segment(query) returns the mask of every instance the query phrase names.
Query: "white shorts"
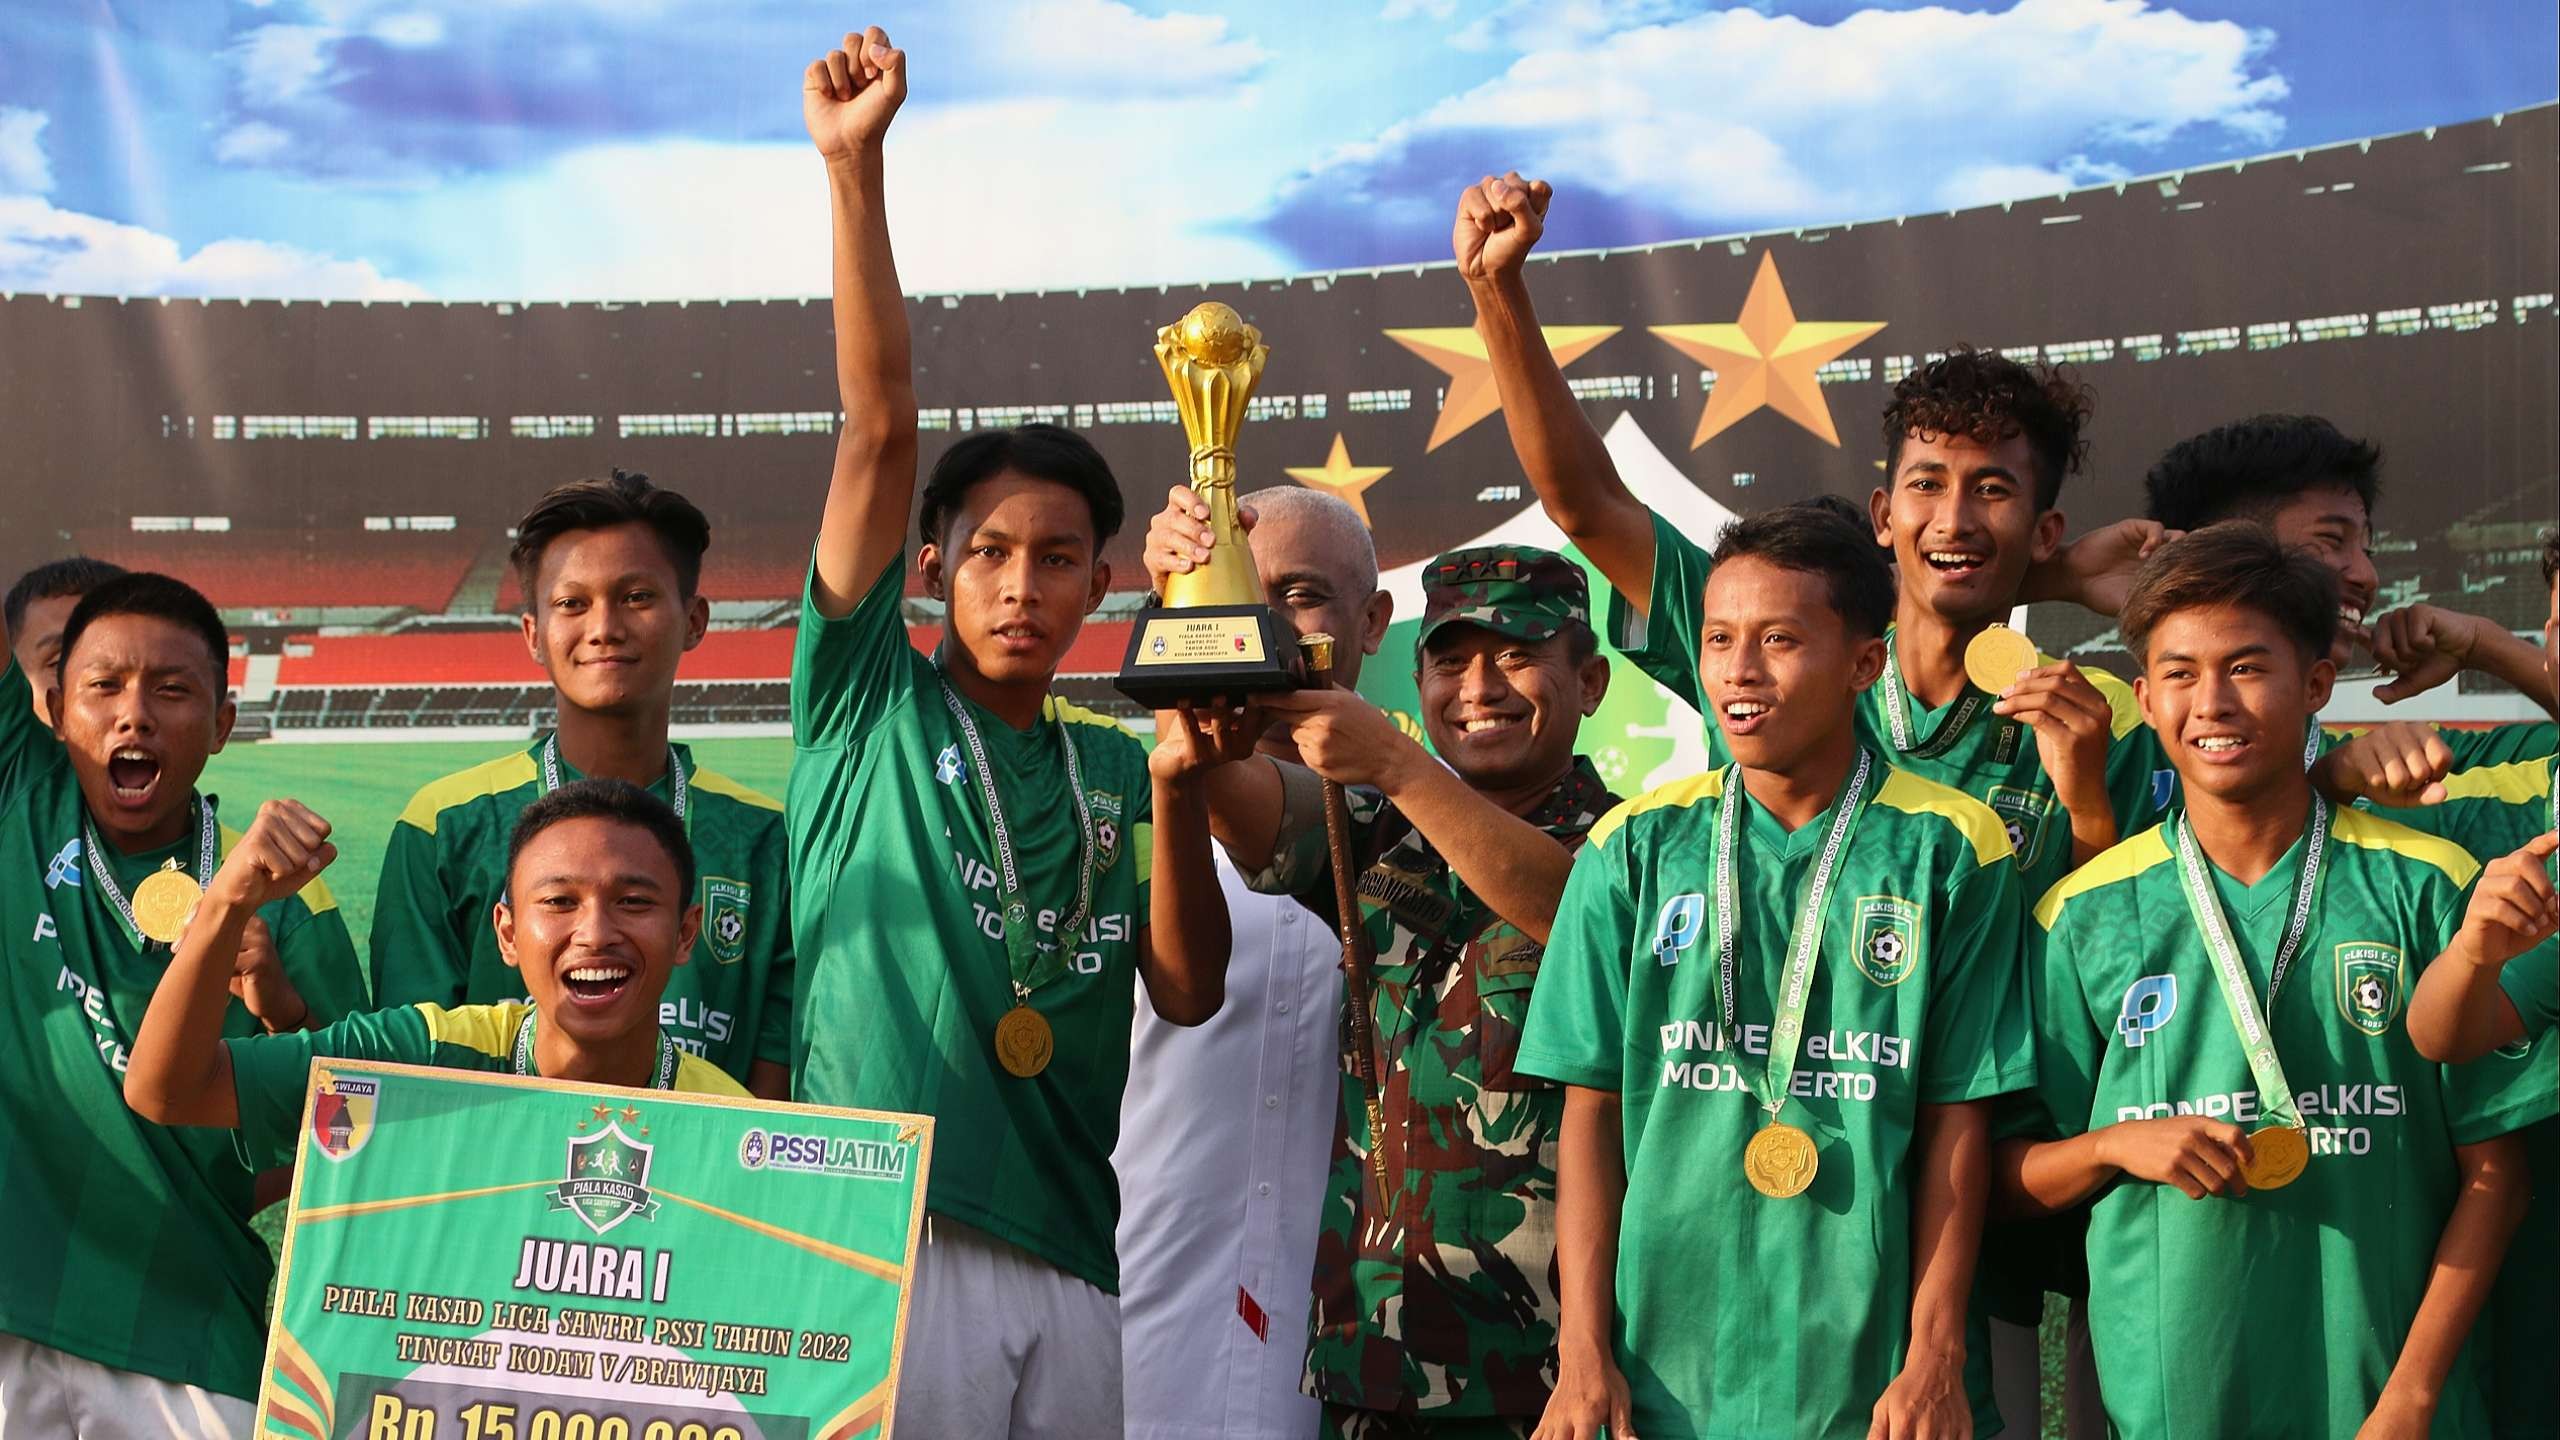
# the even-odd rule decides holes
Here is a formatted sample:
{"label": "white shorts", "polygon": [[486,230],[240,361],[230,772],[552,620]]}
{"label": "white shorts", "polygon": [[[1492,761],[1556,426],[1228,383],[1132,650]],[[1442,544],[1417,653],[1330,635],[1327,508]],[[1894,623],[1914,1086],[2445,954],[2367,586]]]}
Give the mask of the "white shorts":
{"label": "white shorts", "polygon": [[255,1407],[247,1400],[109,1367],[12,1335],[0,1334],[0,1440],[249,1440]]}
{"label": "white shorts", "polygon": [[910,1282],[907,1327],[900,1355],[894,1433],[919,1440],[1120,1440],[1123,1428],[1120,1316],[1117,1298],[1001,1239],[944,1216],[927,1213]]}

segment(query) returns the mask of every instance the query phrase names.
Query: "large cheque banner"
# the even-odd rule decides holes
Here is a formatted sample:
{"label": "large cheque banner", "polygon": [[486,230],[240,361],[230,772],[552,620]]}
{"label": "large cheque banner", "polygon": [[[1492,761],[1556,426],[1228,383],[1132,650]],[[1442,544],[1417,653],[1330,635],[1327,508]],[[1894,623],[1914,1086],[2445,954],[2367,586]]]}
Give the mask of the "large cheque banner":
{"label": "large cheque banner", "polygon": [[313,1066],[259,1411],[258,1440],[845,1440],[887,1434],[930,1147],[929,1119],[331,1059]]}

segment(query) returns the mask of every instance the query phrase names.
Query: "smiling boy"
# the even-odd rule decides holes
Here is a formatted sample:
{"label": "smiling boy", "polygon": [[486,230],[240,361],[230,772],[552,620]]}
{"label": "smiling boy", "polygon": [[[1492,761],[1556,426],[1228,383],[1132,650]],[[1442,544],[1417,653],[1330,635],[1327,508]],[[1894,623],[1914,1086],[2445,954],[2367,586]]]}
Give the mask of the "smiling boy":
{"label": "smiling boy", "polygon": [[2010,1210],[2033,1215],[2090,1202],[2091,1330],[2107,1411],[2120,1434],[2167,1437],[2487,1434],[2481,1399],[2462,1349],[2526,1198],[2519,1129],[2560,1106],[2517,1060],[2448,1068],[2426,1062],[2399,1021],[2412,981],[2451,942],[2476,864],[2456,846],[2319,797],[2301,764],[2303,730],[2331,690],[2341,597],[2334,568],[2251,522],[2217,525],[2162,547],[2138,572],[2122,617],[2144,712],[2177,769],[2185,806],[2177,817],[2119,844],[2054,888],[2037,907],[2039,1104],[2050,1129],[2002,1144],[1997,1173]]}
{"label": "smiling boy", "polygon": [[142,1020],[126,1094],[136,1111],[162,1124],[237,1130],[240,1152],[260,1167],[292,1163],[311,1061],[322,1057],[383,1061],[730,1096],[747,1093],[726,1073],[679,1047],[658,1023],[659,998],[693,945],[702,909],[691,901],[695,864],[680,821],[663,802],[623,781],[585,779],[548,793],[520,812],[507,841],[505,894],[488,919],[506,963],[533,999],[450,1008],[430,1003],[380,1009],[296,1034],[224,1038],[215,1020],[247,915],[312,883],[335,857],[328,823],[295,801],[270,801],[214,878]]}
{"label": "smiling boy", "polygon": [[662,797],[683,823],[699,865],[704,920],[690,961],[670,978],[660,1022],[687,1052],[704,1057],[768,1099],[788,1095],[794,961],[789,930],[785,830],[780,803],[698,762],[668,735],[680,662],[703,639],[710,613],[698,582],[711,532],[703,514],[682,495],[617,469],[606,479],[575,481],[547,491],[517,524],[511,560],[523,590],[523,641],[551,680],[557,723],[527,747],[424,785],[400,815],[386,845],[370,940],[376,1004],[486,1004],[525,996],[520,973],[505,961],[487,917],[505,895],[505,852],[517,814],[540,797],[587,776],[625,780]]}
{"label": "smiling boy", "polygon": [[1630,799],[1597,824],[1577,857],[1537,983],[1518,1066],[1568,1086],[1557,1194],[1562,1366],[1542,1435],[1846,1439],[1990,1433],[1993,1416],[1965,1382],[1965,1318],[1987,1189],[1988,1101],[2032,1081],[2032,1049],[2018,964],[2018,873],[2001,821],[1983,804],[1895,767],[1862,735],[1855,709],[1884,666],[1893,581],[1871,536],[1836,503],[1804,502],[1735,523],[1718,538],[1700,608],[1700,681],[1735,758],[1727,767]]}

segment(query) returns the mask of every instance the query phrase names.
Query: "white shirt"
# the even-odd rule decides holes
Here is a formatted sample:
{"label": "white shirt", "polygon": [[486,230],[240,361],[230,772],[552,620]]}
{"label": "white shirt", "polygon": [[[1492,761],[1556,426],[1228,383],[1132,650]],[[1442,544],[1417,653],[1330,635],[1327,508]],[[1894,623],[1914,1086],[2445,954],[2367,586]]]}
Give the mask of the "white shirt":
{"label": "white shirt", "polygon": [[1294,900],[1252,893],[1221,850],[1215,860],[1233,934],[1224,1005],[1206,1025],[1184,1029],[1158,1019],[1140,984],[1120,1135],[1113,1157],[1122,1195],[1118,1234],[1127,1440],[1308,1440],[1317,1430],[1321,1408],[1301,1392],[1316,1239],[1340,1100],[1338,1020],[1342,986],[1338,937]]}

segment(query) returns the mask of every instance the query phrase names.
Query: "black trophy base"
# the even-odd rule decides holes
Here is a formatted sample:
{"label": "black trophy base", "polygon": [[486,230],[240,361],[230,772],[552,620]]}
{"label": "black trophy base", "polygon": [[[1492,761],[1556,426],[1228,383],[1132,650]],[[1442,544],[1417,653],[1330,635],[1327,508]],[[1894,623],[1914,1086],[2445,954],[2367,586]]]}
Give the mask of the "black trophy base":
{"label": "black trophy base", "polygon": [[1126,698],[1151,710],[1302,688],[1305,682],[1296,633],[1266,605],[1250,604],[1148,610],[1137,618],[1116,686]]}

